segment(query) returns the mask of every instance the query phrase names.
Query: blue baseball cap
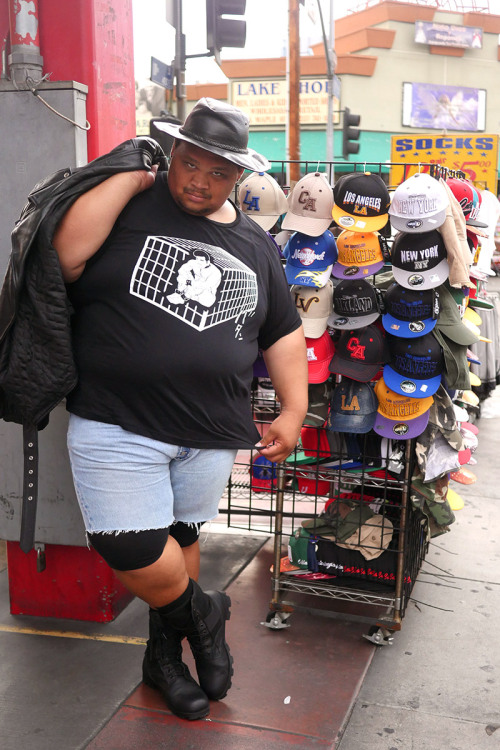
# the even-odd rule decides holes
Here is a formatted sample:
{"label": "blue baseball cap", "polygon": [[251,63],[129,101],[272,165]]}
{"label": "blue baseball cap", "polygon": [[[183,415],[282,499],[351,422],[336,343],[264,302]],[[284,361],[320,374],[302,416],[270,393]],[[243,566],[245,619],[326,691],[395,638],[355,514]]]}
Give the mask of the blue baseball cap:
{"label": "blue baseball cap", "polygon": [[323,234],[313,237],[298,232],[294,233],[287,243],[283,251],[286,261],[285,272],[288,283],[319,288],[325,286],[331,275],[332,269],[338,257],[336,242],[332,233],[328,229]]}
{"label": "blue baseball cap", "polygon": [[366,433],[373,428],[377,414],[378,402],[373,389],[370,384],[356,381],[344,377],[340,384],[338,384],[333,392],[328,420],[328,429],[335,432]]}

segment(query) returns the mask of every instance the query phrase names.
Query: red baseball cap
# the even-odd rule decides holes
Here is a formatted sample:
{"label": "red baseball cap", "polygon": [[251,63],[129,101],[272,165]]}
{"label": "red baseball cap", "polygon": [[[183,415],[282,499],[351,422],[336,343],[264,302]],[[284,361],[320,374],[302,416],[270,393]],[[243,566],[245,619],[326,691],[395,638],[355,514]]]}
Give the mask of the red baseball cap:
{"label": "red baseball cap", "polygon": [[335,351],[334,343],[328,331],[325,331],[321,337],[317,338],[306,338],[308,366],[308,379],[309,383],[318,383],[325,382],[328,378],[330,374],[329,366]]}

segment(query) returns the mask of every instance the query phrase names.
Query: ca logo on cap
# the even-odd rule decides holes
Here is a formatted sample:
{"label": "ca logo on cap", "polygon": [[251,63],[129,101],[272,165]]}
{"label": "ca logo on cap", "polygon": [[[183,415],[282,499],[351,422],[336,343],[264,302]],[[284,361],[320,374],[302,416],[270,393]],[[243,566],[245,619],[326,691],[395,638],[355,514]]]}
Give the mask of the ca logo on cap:
{"label": "ca logo on cap", "polygon": [[409,323],[409,330],[414,333],[418,333],[423,331],[425,328],[425,323],[422,321],[415,321]]}
{"label": "ca logo on cap", "polygon": [[403,423],[398,423],[394,425],[393,430],[394,434],[399,435],[405,435],[408,431],[409,428],[407,424]]}
{"label": "ca logo on cap", "polygon": [[401,390],[405,393],[410,394],[415,392],[417,388],[415,383],[414,382],[409,380],[406,380],[401,382],[400,386]]}
{"label": "ca logo on cap", "polygon": [[421,285],[424,281],[424,277],[418,274],[414,274],[408,277],[408,284],[409,284],[413,287],[417,287]]}

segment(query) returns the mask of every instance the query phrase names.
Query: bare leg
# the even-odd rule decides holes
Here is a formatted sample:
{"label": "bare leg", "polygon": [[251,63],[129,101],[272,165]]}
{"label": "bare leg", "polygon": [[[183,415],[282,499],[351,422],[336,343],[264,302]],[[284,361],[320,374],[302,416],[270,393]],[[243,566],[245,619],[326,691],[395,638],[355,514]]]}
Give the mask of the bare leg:
{"label": "bare leg", "polygon": [[[125,571],[115,570],[116,575],[125,586],[135,595],[142,599],[153,608],[162,607],[180,597],[187,588],[189,581],[189,576],[186,565],[185,556],[182,549],[174,538],[169,536],[161,557],[151,565],[137,570]],[[188,553],[188,557],[194,557],[194,552]],[[189,564],[193,564],[190,559]]]}
{"label": "bare leg", "polygon": [[187,573],[191,579],[198,581],[200,566],[200,551],[199,542],[198,540],[189,546],[181,548],[184,558]]}

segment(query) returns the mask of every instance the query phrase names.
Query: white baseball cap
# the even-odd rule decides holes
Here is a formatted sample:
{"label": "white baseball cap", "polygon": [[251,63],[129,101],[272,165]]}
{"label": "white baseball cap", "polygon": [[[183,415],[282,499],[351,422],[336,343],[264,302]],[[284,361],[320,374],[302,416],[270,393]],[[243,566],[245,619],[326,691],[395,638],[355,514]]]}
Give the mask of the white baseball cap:
{"label": "white baseball cap", "polygon": [[318,172],[307,174],[298,181],[288,197],[288,210],[282,223],[282,229],[294,230],[313,237],[317,237],[327,230],[332,223],[333,193],[332,189],[325,174]]}
{"label": "white baseball cap", "polygon": [[239,186],[238,195],[239,206],[242,212],[252,219],[267,232],[274,226],[279,217],[287,211],[288,207],[286,196],[274,178],[264,172],[254,172],[244,178]]}
{"label": "white baseball cap", "polygon": [[394,192],[389,210],[390,221],[392,226],[399,231],[410,233],[424,233],[438,228],[444,223],[449,202],[446,190],[440,182],[426,173],[416,173],[399,185]]}

